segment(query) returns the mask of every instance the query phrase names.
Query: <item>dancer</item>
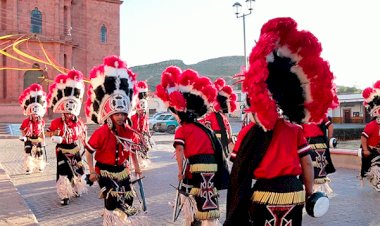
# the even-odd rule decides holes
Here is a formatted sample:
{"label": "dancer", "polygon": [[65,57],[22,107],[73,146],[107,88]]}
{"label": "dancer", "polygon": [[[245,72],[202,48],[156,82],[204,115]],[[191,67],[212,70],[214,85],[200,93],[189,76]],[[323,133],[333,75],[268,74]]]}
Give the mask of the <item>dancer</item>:
{"label": "dancer", "polygon": [[371,185],[375,190],[380,192],[380,81],[377,81],[373,87],[369,87],[363,90],[362,95],[364,99],[364,105],[370,114],[373,119],[365,126],[364,130],[361,135],[362,160],[361,171],[361,178],[367,178]]}
{"label": "dancer", "polygon": [[[24,115],[29,116],[21,123],[20,129],[22,136],[20,140],[24,141],[24,148],[25,152],[24,159],[24,167],[26,174],[30,174],[36,167],[41,172],[43,171],[46,165],[43,155],[43,150],[45,147],[45,142],[44,129],[45,123],[43,119],[46,112],[47,103],[46,102],[46,94],[43,90],[42,86],[38,84],[32,84],[21,94],[19,98],[19,102],[23,110]],[[46,150],[45,153],[46,156]]]}
{"label": "dancer", "polygon": [[[104,64],[93,68],[90,74],[91,83],[88,93],[88,98],[86,104],[86,116],[94,122],[101,125],[93,134],[86,145],[86,158],[88,162],[90,173],[89,179],[93,182],[97,180],[101,189],[101,196],[104,200],[104,204],[105,208],[103,216],[103,225],[123,225],[137,223],[140,219],[134,215],[140,210],[133,206],[133,199],[136,195],[131,184],[131,160],[133,161],[135,176],[140,178],[142,174],[137,160],[136,153],[131,152],[131,147],[136,145],[136,137],[130,126],[126,124],[127,117],[131,110],[134,106],[136,97],[134,87],[136,76],[129,68],[128,70],[126,63],[116,56],[109,56],[104,59]],[[94,152],[96,162],[94,166],[93,156]]]}
{"label": "dancer", "polygon": [[55,79],[54,82],[49,88],[49,94],[47,98],[48,106],[51,107],[54,113],[62,113],[61,117],[52,120],[50,126],[47,130],[46,136],[52,137],[52,142],[57,143],[56,147],[57,167],[57,192],[62,205],[68,205],[71,197],[78,197],[83,193],[87,191],[84,180],[82,178],[84,171],[80,150],[79,143],[84,141],[86,136],[86,128],[84,124],[79,118],[84,90],[83,74],[80,71],[72,70],[65,74],[58,75]]}
{"label": "dancer", "polygon": [[[329,196],[333,196],[333,191],[329,185],[330,179],[327,175],[333,173],[336,171],[331,158],[329,146],[329,141],[332,137],[333,127],[332,122],[325,116],[321,123],[306,123],[302,124],[304,135],[308,142],[312,150],[310,154],[313,162],[314,172],[314,191],[321,191],[325,193]],[[326,130],[328,132],[326,135]]]}
{"label": "dancer", "polygon": [[[139,137],[138,142],[140,146],[139,150],[134,150],[145,160],[149,159],[148,152],[151,148],[150,143],[150,139],[149,126],[148,122],[149,118],[147,113],[148,109],[147,100],[148,85],[145,81],[141,81],[136,83],[136,87],[138,94],[138,101],[136,105],[135,113],[131,117],[132,127]],[[149,165],[149,161],[144,161],[144,166]]]}
{"label": "dancer", "polygon": [[[322,49],[319,42],[310,32],[297,30],[297,24],[292,18],[275,18],[263,25],[260,38],[253,49],[249,59],[249,66],[244,73],[241,86],[248,96],[248,113],[254,121],[243,129],[239,134],[234,150],[230,158],[233,162],[227,199],[227,216],[224,225],[269,225],[280,224],[302,225],[302,211],[305,201],[313,192],[313,170],[311,158],[309,154],[311,149],[303,135],[302,127],[298,124],[309,121],[318,122],[322,120],[328,108],[337,106],[337,99],[332,74],[329,69],[329,65],[319,56]],[[304,186],[298,178],[302,173]],[[256,181],[252,187],[253,177]]]}
{"label": "dancer", "polygon": [[230,153],[230,147],[233,147],[233,140],[231,128],[228,118],[227,114],[233,113],[236,109],[236,101],[237,97],[232,87],[226,84],[225,80],[223,78],[219,78],[213,83],[218,91],[216,99],[213,104],[213,110],[204,117],[200,122],[208,127],[214,131],[216,135],[219,139],[223,147],[224,153],[226,158],[228,158]]}
{"label": "dancer", "polygon": [[[216,95],[216,91],[209,78],[199,76],[197,72],[192,70],[186,70],[182,72],[180,68],[172,66],[164,70],[161,82],[156,89],[158,96],[175,116],[180,123],[180,125],[175,132],[174,143],[176,158],[178,166],[178,179],[182,182],[179,186],[185,189],[182,199],[186,225],[196,225],[200,223],[203,225],[218,225],[220,214],[218,200],[218,192],[220,181],[218,173],[218,162],[223,156],[220,144],[214,133],[203,125],[198,122],[197,119],[207,113],[208,109],[215,99]],[[188,165],[183,163],[188,161]]]}

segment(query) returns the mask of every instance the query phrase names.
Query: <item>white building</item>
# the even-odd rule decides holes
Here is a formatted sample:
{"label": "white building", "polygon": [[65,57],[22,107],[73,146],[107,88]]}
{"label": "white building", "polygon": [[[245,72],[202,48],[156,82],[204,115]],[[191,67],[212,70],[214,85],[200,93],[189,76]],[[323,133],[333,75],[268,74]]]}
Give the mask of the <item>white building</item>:
{"label": "white building", "polygon": [[338,95],[339,102],[339,106],[333,110],[329,110],[329,116],[331,116],[333,120],[334,123],[364,123],[369,121],[370,117],[363,104],[364,99],[361,94],[340,94],[342,95]]}

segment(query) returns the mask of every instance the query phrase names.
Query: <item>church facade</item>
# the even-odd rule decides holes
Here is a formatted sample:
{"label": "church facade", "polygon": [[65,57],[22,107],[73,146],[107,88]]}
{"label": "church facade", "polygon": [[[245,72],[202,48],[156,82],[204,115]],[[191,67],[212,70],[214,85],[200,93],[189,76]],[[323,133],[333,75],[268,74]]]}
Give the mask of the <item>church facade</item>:
{"label": "church facade", "polygon": [[[117,0],[0,0],[0,47],[2,51],[10,55],[0,54],[0,67],[4,70],[0,70],[0,122],[19,122],[23,118],[21,109],[18,104],[18,97],[26,87],[33,83],[41,83],[47,93],[50,80],[54,80],[55,76],[61,73],[48,63],[56,65],[62,68],[70,69],[74,68],[82,72],[86,79],[92,67],[101,64],[104,57],[110,55],[120,55],[120,7],[123,1]],[[20,56],[14,49],[14,43],[19,43],[15,48],[35,58]],[[51,110],[47,117],[52,117]],[[14,68],[23,69],[25,70],[14,70]],[[48,79],[43,81],[42,76]],[[39,70],[27,70],[29,69],[41,69]]]}

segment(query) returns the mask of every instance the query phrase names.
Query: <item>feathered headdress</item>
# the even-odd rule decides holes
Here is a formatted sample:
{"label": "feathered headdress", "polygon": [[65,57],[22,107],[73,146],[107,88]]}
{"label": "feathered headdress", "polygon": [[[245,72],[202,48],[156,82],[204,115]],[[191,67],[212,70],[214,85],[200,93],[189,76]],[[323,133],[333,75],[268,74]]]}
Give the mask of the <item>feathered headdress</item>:
{"label": "feathered headdress", "polygon": [[186,113],[186,112],[191,113],[199,117],[203,116],[208,110],[211,104],[215,101],[216,95],[216,90],[209,78],[201,76],[195,71],[190,69],[183,71],[179,68],[175,66],[170,66],[163,71],[161,79],[161,84],[157,85],[156,90],[157,95],[165,104],[171,110],[177,113],[179,112]]}
{"label": "feathered headdress", "polygon": [[148,91],[148,85],[146,81],[140,81],[135,84],[135,87],[138,94],[138,102],[136,105],[136,110],[138,110],[147,111],[148,107],[147,103]]}
{"label": "feathered headdress", "polygon": [[43,90],[42,86],[34,83],[26,89],[23,92],[19,97],[19,103],[23,109],[23,114],[27,116],[29,116],[35,114],[41,117],[45,116],[47,105],[46,98],[46,94]]}
{"label": "feathered headdress", "polygon": [[249,102],[248,112],[253,112],[258,123],[265,130],[269,130],[273,129],[280,112],[284,115],[291,121],[298,123],[313,122],[319,123],[323,118],[329,108],[335,108],[338,104],[338,100],[336,94],[336,88],[333,82],[334,76],[330,70],[328,62],[322,59],[320,56],[322,49],[321,45],[315,36],[307,31],[301,31],[297,30],[297,23],[291,18],[274,18],[262,26],[260,38],[252,51],[249,58],[249,68],[244,72],[243,91],[248,94]]}
{"label": "feathered headdress", "polygon": [[90,85],[87,94],[88,96],[86,104],[86,116],[94,122],[98,124],[103,124],[108,117],[116,113],[124,113],[128,114],[134,106],[136,101],[135,89],[136,75],[131,70],[127,68],[127,64],[118,57],[116,56],[109,56],[103,59],[105,60],[103,64],[93,68],[90,74]]}
{"label": "feathered headdress", "polygon": [[216,99],[214,103],[214,109],[217,111],[221,111],[224,113],[231,113],[235,111],[237,106],[236,105],[237,96],[232,87],[226,84],[225,80],[223,78],[219,78],[215,80],[214,84],[216,88],[218,93]]}
{"label": "feathered headdress", "polygon": [[84,91],[84,87],[83,74],[79,71],[75,70],[71,70],[66,74],[61,74],[56,77],[53,84],[49,88],[49,93],[47,99],[48,107],[51,107],[54,113],[70,113],[76,116],[78,116],[80,113]]}
{"label": "feathered headdress", "polygon": [[368,111],[372,117],[376,117],[380,116],[380,80],[374,84],[373,89],[372,87],[368,87],[363,90],[362,95],[364,99],[364,100],[363,104]]}
{"label": "feathered headdress", "polygon": [[[140,81],[136,83],[136,90],[139,94],[141,93],[145,93],[145,95],[148,91],[148,85],[146,81]],[[139,96],[139,100],[140,99],[146,98],[146,94],[145,96],[140,98],[140,94]]]}

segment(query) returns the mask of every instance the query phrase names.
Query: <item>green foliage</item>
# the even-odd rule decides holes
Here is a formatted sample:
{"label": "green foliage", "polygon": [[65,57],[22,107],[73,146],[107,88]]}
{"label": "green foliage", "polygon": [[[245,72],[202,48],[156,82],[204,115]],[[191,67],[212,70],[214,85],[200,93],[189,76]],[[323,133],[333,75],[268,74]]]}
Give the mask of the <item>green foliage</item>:
{"label": "green foliage", "polygon": [[362,93],[362,90],[357,88],[358,87],[353,87],[339,86],[338,84],[337,89],[337,93],[340,94],[358,94]]}

